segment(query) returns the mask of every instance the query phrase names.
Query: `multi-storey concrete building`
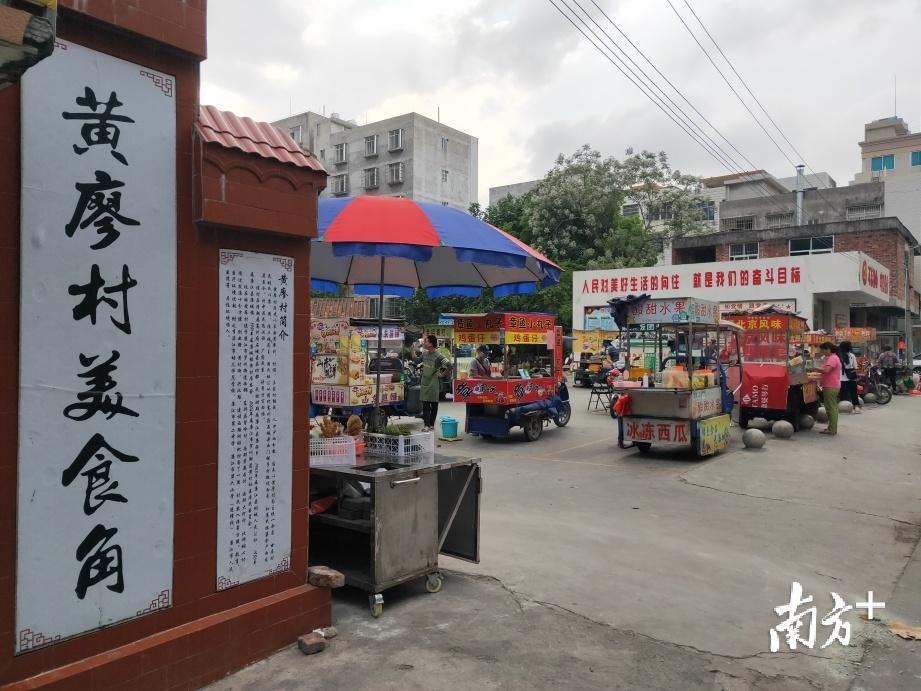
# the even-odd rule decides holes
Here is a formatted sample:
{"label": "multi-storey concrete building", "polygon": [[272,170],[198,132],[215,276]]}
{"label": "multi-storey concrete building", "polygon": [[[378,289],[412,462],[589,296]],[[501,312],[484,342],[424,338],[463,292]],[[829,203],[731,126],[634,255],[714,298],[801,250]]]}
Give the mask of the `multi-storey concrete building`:
{"label": "multi-storey concrete building", "polygon": [[329,183],[323,194],[329,196],[379,195],[405,197],[419,201],[437,203],[465,210],[477,199],[478,171],[478,139],[415,112],[359,126],[354,120],[343,120],[334,112],[329,118],[310,111],[272,123],[288,130],[297,142],[320,158],[329,173]]}

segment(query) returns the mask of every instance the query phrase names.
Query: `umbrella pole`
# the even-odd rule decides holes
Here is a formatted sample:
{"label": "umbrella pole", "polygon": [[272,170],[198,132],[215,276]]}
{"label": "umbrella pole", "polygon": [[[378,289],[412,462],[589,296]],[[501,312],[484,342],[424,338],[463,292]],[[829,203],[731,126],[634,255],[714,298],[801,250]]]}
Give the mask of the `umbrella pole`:
{"label": "umbrella pole", "polygon": [[[382,334],[383,328],[383,314],[384,292],[385,268],[385,259],[382,255],[380,258],[380,273],[378,321],[378,363],[376,374],[376,385],[375,408],[374,423],[375,427],[379,427],[380,423],[381,379],[381,373],[383,354]],[[381,429],[375,429],[376,433]]]}

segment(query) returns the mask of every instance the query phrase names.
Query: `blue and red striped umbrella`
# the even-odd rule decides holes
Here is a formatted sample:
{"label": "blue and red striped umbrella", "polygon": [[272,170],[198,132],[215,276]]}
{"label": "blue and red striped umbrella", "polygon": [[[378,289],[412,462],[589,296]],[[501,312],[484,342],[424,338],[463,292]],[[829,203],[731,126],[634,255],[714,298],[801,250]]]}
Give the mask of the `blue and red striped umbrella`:
{"label": "blue and red striped umbrella", "polygon": [[382,284],[384,294],[408,297],[419,287],[431,297],[454,295],[476,296],[489,286],[497,296],[528,293],[559,283],[561,268],[543,255],[512,236],[462,211],[444,206],[391,197],[362,196],[353,198],[323,198],[319,200],[319,236],[311,246],[311,276],[313,289],[331,291],[342,285],[351,285],[357,294],[379,294]]}

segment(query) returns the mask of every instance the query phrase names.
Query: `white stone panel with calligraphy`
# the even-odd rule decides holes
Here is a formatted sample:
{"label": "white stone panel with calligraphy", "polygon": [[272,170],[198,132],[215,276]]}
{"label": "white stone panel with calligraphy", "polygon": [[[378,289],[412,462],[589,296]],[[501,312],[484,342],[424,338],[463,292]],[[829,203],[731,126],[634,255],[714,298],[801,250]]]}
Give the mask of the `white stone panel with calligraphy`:
{"label": "white stone panel with calligraphy", "polygon": [[176,310],[176,107],[174,77],[58,39],[53,55],[28,71],[22,81],[21,321],[15,650],[19,653],[169,606],[172,600]]}
{"label": "white stone panel with calligraphy", "polygon": [[220,250],[219,418],[217,586],[219,590],[290,569],[292,502],[293,352],[294,312],[294,263],[293,258],[233,250]]}

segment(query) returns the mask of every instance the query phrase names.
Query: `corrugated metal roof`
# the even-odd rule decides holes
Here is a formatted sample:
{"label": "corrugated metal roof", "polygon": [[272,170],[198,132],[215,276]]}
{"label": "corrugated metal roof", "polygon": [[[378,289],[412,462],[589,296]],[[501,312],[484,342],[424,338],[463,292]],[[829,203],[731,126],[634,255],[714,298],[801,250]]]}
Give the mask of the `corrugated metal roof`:
{"label": "corrugated metal roof", "polygon": [[229,111],[221,111],[213,106],[201,106],[196,129],[204,141],[218,144],[227,148],[234,148],[266,158],[272,158],[284,163],[319,171],[326,172],[321,163],[312,154],[306,154],[287,132],[282,131],[268,123],[255,121],[247,117],[240,117]]}

